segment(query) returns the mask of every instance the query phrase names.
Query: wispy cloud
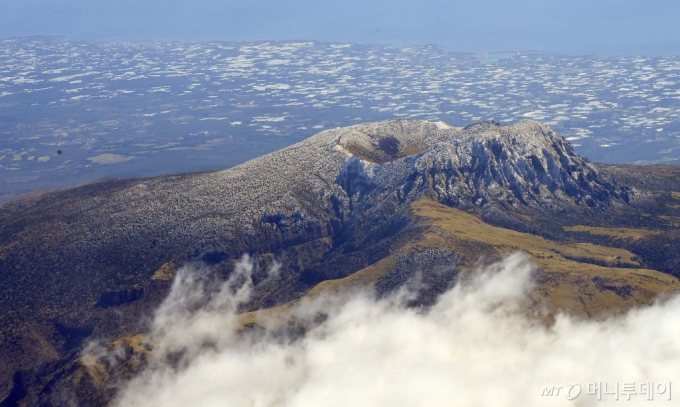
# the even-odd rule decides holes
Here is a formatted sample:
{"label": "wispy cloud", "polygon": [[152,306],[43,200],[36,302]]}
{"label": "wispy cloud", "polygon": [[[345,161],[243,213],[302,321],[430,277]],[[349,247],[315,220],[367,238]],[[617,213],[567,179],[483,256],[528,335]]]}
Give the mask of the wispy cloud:
{"label": "wispy cloud", "polygon": [[[308,331],[297,340],[284,340],[269,331],[250,336],[239,333],[238,306],[249,299],[252,289],[252,262],[245,257],[227,283],[209,285],[206,270],[186,268],[180,271],[169,296],[156,313],[151,338],[154,351],[147,369],[120,389],[115,406],[437,406],[531,406],[564,405],[585,406],[615,403],[613,396],[601,395],[602,401],[587,393],[588,383],[614,384],[651,382],[680,384],[680,297],[603,321],[586,321],[559,314],[551,327],[526,311],[527,296],[534,286],[532,275],[534,267],[524,254],[513,254],[500,262],[477,271],[445,293],[427,310],[404,306],[399,293],[384,299],[365,292],[320,297],[302,302],[290,311],[299,321],[307,321]],[[558,396],[541,396],[545,387],[562,386],[578,382],[583,390],[575,401],[566,400],[563,392]],[[646,405],[645,396],[639,394],[631,399]],[[657,403],[668,396],[656,395]]]}

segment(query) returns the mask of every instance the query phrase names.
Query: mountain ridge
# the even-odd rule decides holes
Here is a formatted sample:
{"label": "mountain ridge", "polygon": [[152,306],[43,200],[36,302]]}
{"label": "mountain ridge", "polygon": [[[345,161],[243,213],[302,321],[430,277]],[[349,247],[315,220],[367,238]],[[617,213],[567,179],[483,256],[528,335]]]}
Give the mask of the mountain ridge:
{"label": "mountain ridge", "polygon": [[[252,301],[244,307],[243,312],[278,306],[299,298],[326,281],[342,281],[367,268],[379,267],[378,279],[386,276],[378,286],[386,292],[405,281],[405,265],[417,259],[434,257],[433,263],[454,259],[467,269],[481,256],[499,257],[509,250],[528,250],[548,273],[579,267],[609,279],[593,281],[593,277],[563,278],[549,273],[550,285],[580,284],[608,300],[596,303],[608,312],[646,302],[664,287],[674,290],[674,277],[649,269],[662,283],[647,286],[628,270],[658,267],[665,273],[678,273],[677,239],[671,237],[669,247],[652,232],[639,239],[597,236],[597,226],[673,232],[680,213],[672,191],[654,190],[657,181],[680,192],[680,182],[674,174],[642,174],[640,170],[599,166],[578,155],[567,141],[545,125],[530,120],[504,126],[488,120],[457,129],[441,123],[411,120],[392,120],[324,131],[304,141],[226,170],[149,178],[101,181],[75,188],[22,198],[0,205],[0,291],[6,295],[0,300],[1,358],[8,366],[0,375],[7,389],[18,388],[10,378],[20,373],[27,383],[59,364],[73,363],[87,337],[131,337],[144,331],[135,321],[155,306],[167,291],[175,269],[186,263],[206,263],[225,279],[242,253],[250,253],[258,265],[254,278],[258,285]],[[281,263],[280,279],[271,283],[262,274],[274,262]],[[559,304],[578,311],[578,292],[569,291]],[[467,234],[447,224],[466,223],[476,234]],[[428,216],[443,220],[441,227],[426,220]],[[27,393],[39,394],[42,388],[35,384]],[[498,229],[489,229],[476,218]],[[508,235],[500,241],[492,235]]]}

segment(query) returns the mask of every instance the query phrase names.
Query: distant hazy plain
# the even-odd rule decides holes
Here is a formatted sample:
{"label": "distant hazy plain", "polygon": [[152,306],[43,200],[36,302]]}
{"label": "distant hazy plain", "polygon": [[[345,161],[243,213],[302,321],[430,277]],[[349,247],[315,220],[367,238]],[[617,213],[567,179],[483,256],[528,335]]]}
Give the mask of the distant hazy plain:
{"label": "distant hazy plain", "polygon": [[387,44],[397,46],[421,44],[439,44],[449,51],[478,52],[540,48],[547,52],[571,54],[622,55],[677,54],[680,50],[680,4],[677,0],[514,0],[447,1],[443,0],[350,0],[338,1],[300,0],[191,0],[57,0],[1,0],[0,5],[0,37],[22,36],[43,34],[62,35],[74,40],[174,40],[193,41],[218,40],[293,39]]}

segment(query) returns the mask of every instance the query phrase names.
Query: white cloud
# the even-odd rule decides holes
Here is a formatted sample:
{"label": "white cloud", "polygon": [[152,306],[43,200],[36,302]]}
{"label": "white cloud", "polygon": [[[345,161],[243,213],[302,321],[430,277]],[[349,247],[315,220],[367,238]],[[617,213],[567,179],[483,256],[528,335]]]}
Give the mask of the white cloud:
{"label": "white cloud", "polygon": [[[278,406],[285,407],[350,406],[591,406],[617,403],[612,395],[602,394],[602,401],[587,393],[588,382],[608,383],[610,390],[615,383],[670,382],[680,386],[680,299],[676,298],[605,321],[583,321],[559,314],[551,327],[527,312],[527,296],[534,284],[531,277],[534,267],[523,254],[515,254],[459,282],[429,310],[402,307],[404,292],[382,301],[363,291],[302,301],[292,312],[302,321],[313,321],[322,312],[329,316],[297,340],[284,340],[274,334],[242,335],[236,331],[238,324],[235,312],[251,293],[253,264],[245,257],[229,281],[212,290],[205,270],[186,267],[180,271],[169,296],[156,314],[151,340],[155,350],[148,368],[121,388],[115,406]],[[563,386],[578,382],[583,390],[575,401],[566,400],[563,389],[558,397],[541,396],[544,387]],[[645,395],[634,395],[632,405],[649,405]],[[656,395],[656,402],[668,403],[665,395]],[[271,327],[282,321],[271,320]]]}

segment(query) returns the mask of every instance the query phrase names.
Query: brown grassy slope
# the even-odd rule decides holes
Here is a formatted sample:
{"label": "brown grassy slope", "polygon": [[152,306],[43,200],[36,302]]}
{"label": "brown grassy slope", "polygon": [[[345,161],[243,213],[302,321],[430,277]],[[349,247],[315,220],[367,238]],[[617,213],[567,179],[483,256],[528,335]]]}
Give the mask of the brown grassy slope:
{"label": "brown grassy slope", "polygon": [[[633,307],[650,303],[661,294],[680,291],[680,281],[675,277],[653,270],[641,268],[636,256],[628,250],[585,242],[563,243],[530,234],[488,225],[475,216],[429,199],[422,199],[411,206],[414,214],[422,218],[426,226],[421,236],[402,246],[394,249],[392,255],[343,279],[324,281],[309,291],[306,297],[352,289],[370,288],[376,281],[394,268],[396,255],[410,251],[420,251],[430,247],[448,248],[464,256],[463,268],[469,272],[475,268],[481,256],[494,261],[517,250],[527,252],[540,270],[538,286],[533,295],[534,300],[543,304],[553,313],[561,311],[584,317],[602,316],[622,312]],[[245,322],[256,322],[259,314],[268,316],[272,313],[285,312],[285,307],[259,311],[242,315]],[[637,235],[642,232],[629,228],[624,236]],[[617,229],[613,228],[606,233],[615,233]]]}
{"label": "brown grassy slope", "polygon": [[[528,252],[545,276],[539,284],[538,293],[551,311],[564,310],[576,315],[591,316],[623,311],[633,306],[648,304],[662,292],[675,292],[680,290],[680,283],[677,278],[654,270],[628,267],[636,265],[635,255],[627,250],[585,243],[560,243],[533,235],[487,225],[474,216],[429,200],[422,200],[412,205],[415,215],[428,217],[427,224],[440,233],[427,232],[428,240],[435,244],[455,245],[455,239],[490,244],[499,257],[517,250]],[[610,263],[608,267],[592,264],[587,261]]]}

